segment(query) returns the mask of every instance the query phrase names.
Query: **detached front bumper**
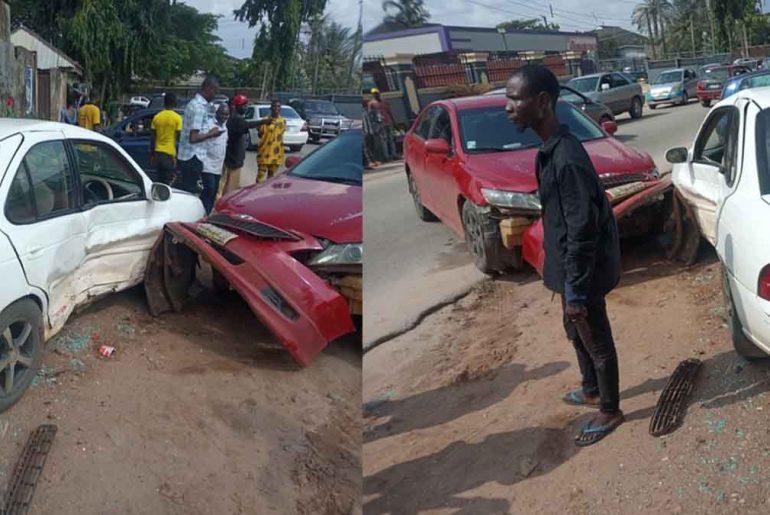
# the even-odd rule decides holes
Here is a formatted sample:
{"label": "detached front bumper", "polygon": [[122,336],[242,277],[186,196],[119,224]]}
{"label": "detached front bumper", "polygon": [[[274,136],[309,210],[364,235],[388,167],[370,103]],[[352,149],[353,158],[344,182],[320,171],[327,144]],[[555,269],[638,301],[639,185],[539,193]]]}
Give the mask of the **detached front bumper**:
{"label": "detached front bumper", "polygon": [[[166,225],[151,254],[145,278],[145,286],[150,312],[155,316],[167,311],[181,309],[186,298],[188,289],[194,278],[199,255],[209,263],[247,303],[256,317],[276,336],[300,365],[306,366],[332,341],[355,330],[351,315],[352,308],[342,293],[288,253],[292,248],[292,243],[258,240],[240,236],[222,245],[213,242],[195,231],[196,224],[171,223]],[[306,244],[302,241],[296,243],[296,251]],[[342,286],[352,289],[349,280]]]}

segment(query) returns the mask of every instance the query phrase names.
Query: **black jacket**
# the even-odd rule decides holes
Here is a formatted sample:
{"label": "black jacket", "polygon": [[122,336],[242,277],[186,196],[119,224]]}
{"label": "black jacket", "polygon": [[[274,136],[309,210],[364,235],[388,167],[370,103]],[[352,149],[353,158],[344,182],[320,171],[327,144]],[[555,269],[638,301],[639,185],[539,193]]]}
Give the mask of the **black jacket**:
{"label": "black jacket", "polygon": [[580,142],[562,125],[557,133],[547,141],[537,155],[537,177],[542,208],[545,260],[543,273],[545,286],[552,291],[564,294],[568,303],[585,303],[589,297],[604,296],[616,286],[621,275],[619,240],[617,224],[605,192],[587,153]]}

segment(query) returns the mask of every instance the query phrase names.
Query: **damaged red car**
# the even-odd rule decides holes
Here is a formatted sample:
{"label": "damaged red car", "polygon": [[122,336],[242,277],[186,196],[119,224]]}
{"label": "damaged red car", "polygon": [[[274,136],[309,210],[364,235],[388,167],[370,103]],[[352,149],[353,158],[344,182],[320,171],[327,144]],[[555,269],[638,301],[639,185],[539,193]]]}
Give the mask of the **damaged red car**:
{"label": "damaged red car", "polygon": [[[489,95],[437,101],[425,108],[405,137],[404,150],[408,186],[419,218],[425,221],[440,220],[465,238],[477,266],[483,273],[494,274],[519,269],[525,261],[541,274],[544,258],[542,246],[543,237],[534,161],[542,140],[530,128],[521,133],[509,119],[505,111],[506,97]],[[661,177],[650,156],[625,145],[611,136],[618,129],[614,121],[606,121],[601,126],[566,102],[558,101],[556,110],[557,116],[583,144],[604,184],[623,236],[649,233],[663,228],[671,210],[671,181],[669,176]]]}
{"label": "damaged red car", "polygon": [[288,171],[260,184],[240,189],[222,198],[208,217],[196,223],[172,223],[165,226],[164,233],[156,244],[147,269],[145,284],[149,307],[153,315],[182,308],[189,289],[195,279],[200,257],[212,266],[215,284],[230,286],[245,300],[253,312],[280,341],[300,365],[306,366],[332,341],[355,330],[354,317],[361,316],[363,239],[362,220],[363,136],[361,130],[351,130],[328,142],[300,161],[291,156],[287,161]]}

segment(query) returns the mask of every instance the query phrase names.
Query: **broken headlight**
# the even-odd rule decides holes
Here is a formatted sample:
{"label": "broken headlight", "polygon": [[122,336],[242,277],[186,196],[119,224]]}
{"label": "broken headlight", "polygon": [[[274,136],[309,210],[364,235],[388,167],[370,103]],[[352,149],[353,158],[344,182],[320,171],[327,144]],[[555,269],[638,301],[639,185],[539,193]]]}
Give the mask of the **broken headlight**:
{"label": "broken headlight", "polygon": [[490,204],[496,207],[539,212],[541,208],[539,196],[536,194],[490,189],[482,188],[481,191],[486,201]]}
{"label": "broken headlight", "polygon": [[348,265],[361,265],[363,256],[363,247],[362,243],[352,243],[350,244],[334,244],[327,247],[320,253],[311,259],[308,263],[311,266],[325,266]]}

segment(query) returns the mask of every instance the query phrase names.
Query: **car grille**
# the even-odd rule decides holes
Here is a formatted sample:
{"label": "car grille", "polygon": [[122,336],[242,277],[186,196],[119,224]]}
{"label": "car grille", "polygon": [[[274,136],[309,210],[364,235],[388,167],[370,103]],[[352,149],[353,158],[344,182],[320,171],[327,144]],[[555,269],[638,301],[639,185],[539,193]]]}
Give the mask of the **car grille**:
{"label": "car grille", "polygon": [[607,188],[622,185],[634,182],[647,181],[650,179],[650,175],[643,173],[628,173],[624,174],[604,174],[600,175],[600,178],[605,188]]}
{"label": "car grille", "polygon": [[207,219],[207,222],[224,227],[239,230],[251,235],[259,238],[298,241],[300,238],[290,233],[256,221],[241,219],[222,214],[214,214]]}

